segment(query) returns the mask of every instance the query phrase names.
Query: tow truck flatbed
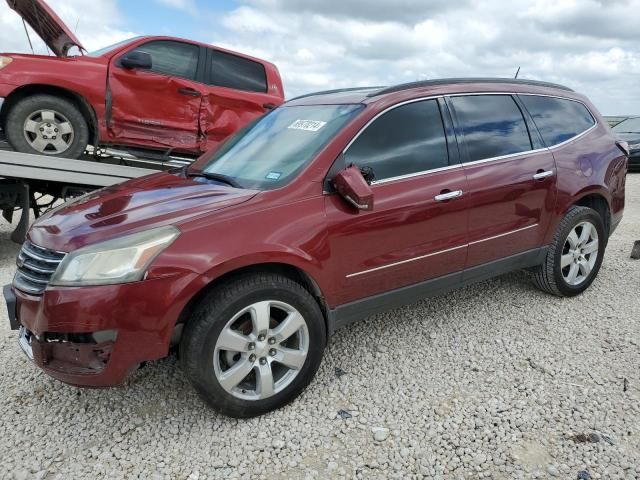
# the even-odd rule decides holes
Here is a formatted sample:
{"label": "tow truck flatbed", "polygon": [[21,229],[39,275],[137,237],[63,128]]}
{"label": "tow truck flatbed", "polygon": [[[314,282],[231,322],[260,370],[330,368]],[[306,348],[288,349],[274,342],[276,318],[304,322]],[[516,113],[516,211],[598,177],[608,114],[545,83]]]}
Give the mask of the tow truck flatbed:
{"label": "tow truck flatbed", "polygon": [[47,206],[51,206],[56,199],[67,199],[96,189],[154,173],[158,171],[150,169],[107,163],[99,161],[76,160],[6,151],[0,151],[0,210],[7,221],[12,222],[15,209],[22,209],[21,218],[11,237],[13,241],[20,243],[25,239],[30,219],[28,211],[32,210],[37,218],[41,212],[34,194],[36,192],[54,198]]}

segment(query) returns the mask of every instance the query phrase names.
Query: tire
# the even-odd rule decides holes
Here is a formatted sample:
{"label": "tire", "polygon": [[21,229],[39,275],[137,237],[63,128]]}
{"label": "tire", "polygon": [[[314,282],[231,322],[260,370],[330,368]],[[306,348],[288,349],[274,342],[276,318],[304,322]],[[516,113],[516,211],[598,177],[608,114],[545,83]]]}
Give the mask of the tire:
{"label": "tire", "polygon": [[[245,275],[211,291],[196,307],[192,316],[188,321],[180,344],[180,359],[183,370],[201,397],[214,409],[225,415],[238,418],[253,417],[284,406],[296,398],[311,381],[320,365],[326,340],[326,334],[324,318],[317,302],[305,288],[288,278],[275,274],[263,274]],[[284,325],[296,332],[285,338],[287,329],[277,330]],[[280,360],[296,364],[295,368],[285,366]],[[269,374],[273,375],[273,382],[268,382]],[[268,330],[263,329],[267,317]],[[264,339],[260,336],[261,332],[266,334]],[[223,348],[231,344],[233,349]]]}
{"label": "tire", "polygon": [[[567,212],[559,224],[550,246],[543,264],[533,269],[533,279],[536,286],[545,292],[562,297],[571,297],[579,294],[586,290],[592,283],[597,275],[601,266],[607,242],[607,233],[602,219],[599,213],[591,208],[580,206],[572,206]],[[582,241],[582,235],[589,233],[589,237]],[[594,237],[596,252],[590,252],[594,247]],[[577,236],[569,238],[572,232]],[[571,273],[577,271],[574,279]]]}
{"label": "tire", "polygon": [[23,99],[14,105],[8,113],[5,123],[5,131],[7,139],[14,150],[24,153],[36,154],[75,159],[80,158],[84,153],[89,141],[89,128],[83,115],[75,105],[67,99],[51,95],[37,94]]}

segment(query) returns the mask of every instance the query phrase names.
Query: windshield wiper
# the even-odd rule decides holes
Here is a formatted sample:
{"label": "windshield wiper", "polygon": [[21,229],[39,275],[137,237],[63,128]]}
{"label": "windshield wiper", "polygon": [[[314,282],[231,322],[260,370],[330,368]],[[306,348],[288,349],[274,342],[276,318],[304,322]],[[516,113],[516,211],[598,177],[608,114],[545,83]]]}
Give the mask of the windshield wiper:
{"label": "windshield wiper", "polygon": [[229,176],[223,174],[207,172],[202,171],[194,172],[184,172],[191,177],[201,177],[212,180],[221,182],[229,185],[234,188],[242,188],[238,182],[233,178]]}

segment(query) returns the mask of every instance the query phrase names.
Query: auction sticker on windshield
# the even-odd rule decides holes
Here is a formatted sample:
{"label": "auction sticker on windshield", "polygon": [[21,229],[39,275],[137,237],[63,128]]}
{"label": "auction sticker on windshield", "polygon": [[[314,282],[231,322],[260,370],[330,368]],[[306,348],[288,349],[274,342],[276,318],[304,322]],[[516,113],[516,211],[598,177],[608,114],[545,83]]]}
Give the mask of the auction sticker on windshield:
{"label": "auction sticker on windshield", "polygon": [[322,121],[308,120],[304,120],[298,119],[291,124],[288,128],[291,129],[295,129],[315,132],[321,129],[327,123]]}

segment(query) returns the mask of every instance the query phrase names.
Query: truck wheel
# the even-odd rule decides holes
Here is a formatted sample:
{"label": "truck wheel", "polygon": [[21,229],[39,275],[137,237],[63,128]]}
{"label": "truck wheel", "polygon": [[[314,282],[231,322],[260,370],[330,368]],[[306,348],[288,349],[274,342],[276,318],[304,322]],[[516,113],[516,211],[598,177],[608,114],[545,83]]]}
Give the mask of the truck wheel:
{"label": "truck wheel", "polygon": [[5,124],[6,139],[17,152],[37,154],[76,159],[82,156],[88,144],[89,138],[89,130],[86,120],[76,106],[70,100],[50,95],[41,94],[28,97],[15,104],[8,113]]}
{"label": "truck wheel", "polygon": [[216,410],[226,415],[239,418],[256,416],[281,407],[295,399],[310,382],[320,365],[326,340],[326,334],[323,315],[316,301],[303,286],[283,276],[265,273],[242,276],[210,292],[196,308],[192,317],[187,323],[180,345],[180,356],[183,370],[203,399]]}
{"label": "truck wheel", "polygon": [[561,221],[550,246],[544,263],[533,270],[535,285],[542,290],[558,296],[567,297],[578,295],[588,288],[594,280],[600,268],[603,258],[607,241],[603,221],[598,212],[588,207],[572,206]]}

